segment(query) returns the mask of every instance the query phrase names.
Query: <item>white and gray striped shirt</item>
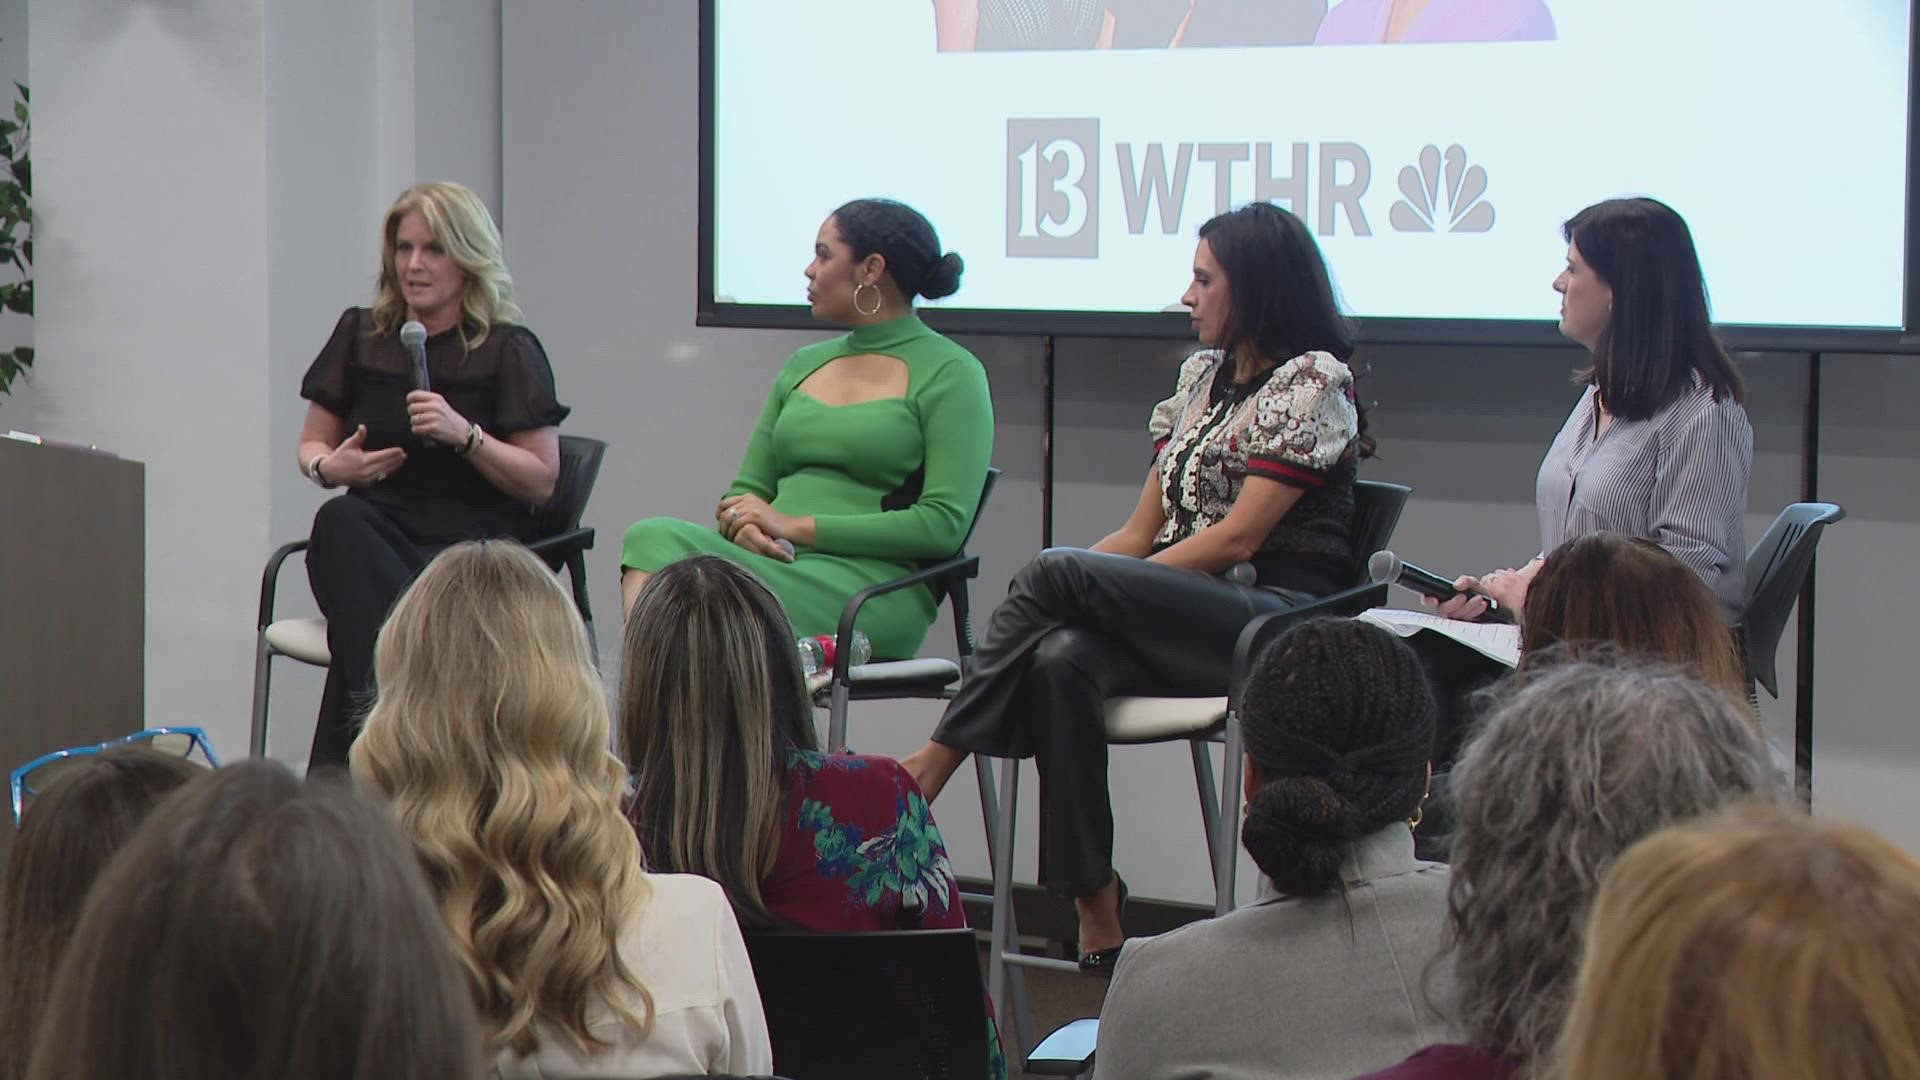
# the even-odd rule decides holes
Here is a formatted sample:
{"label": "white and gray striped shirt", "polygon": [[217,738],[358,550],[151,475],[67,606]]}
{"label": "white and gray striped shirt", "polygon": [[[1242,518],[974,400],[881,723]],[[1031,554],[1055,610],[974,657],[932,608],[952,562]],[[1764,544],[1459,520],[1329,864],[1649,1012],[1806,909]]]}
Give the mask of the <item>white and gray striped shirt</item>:
{"label": "white and gray striped shirt", "polygon": [[1744,407],[1727,396],[1716,401],[1710,389],[1696,378],[1693,390],[1644,422],[1612,419],[1604,433],[1594,438],[1597,404],[1596,389],[1589,386],[1548,451],[1537,476],[1536,502],[1544,554],[1573,537],[1603,531],[1650,539],[1694,570],[1719,597],[1732,622],[1744,611],[1744,522],[1753,454],[1752,429]]}

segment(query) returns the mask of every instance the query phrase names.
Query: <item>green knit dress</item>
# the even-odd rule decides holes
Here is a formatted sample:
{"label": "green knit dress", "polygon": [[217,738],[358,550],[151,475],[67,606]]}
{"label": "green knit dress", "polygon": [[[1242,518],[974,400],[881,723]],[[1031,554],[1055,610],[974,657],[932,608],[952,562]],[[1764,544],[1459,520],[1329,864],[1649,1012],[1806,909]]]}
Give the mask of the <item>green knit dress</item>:
{"label": "green knit dress", "polygon": [[[948,557],[958,549],[977,509],[992,451],[994,421],[985,370],[973,354],[908,315],[800,349],[779,373],[728,494],[754,493],[785,514],[815,518],[816,544],[799,549],[792,564],[759,555],[727,541],[713,524],[654,517],[636,523],[626,531],[621,566],[650,573],[696,552],[720,555],[749,567],[771,587],[800,635],[832,634],[846,601],[855,591],[908,573],[923,561]],[[828,361],[858,353],[894,356],[908,365],[906,396],[831,407],[795,388]],[[915,588],[880,596],[863,607],[857,624],[870,638],[876,658],[906,658],[915,655],[937,611],[931,589]]]}

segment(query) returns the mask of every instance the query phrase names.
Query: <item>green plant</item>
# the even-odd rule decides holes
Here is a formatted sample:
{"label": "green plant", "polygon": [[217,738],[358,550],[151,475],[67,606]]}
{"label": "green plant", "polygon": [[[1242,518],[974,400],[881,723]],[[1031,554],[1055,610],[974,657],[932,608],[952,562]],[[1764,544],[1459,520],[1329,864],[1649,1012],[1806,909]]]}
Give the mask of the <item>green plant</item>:
{"label": "green plant", "polygon": [[[27,85],[15,82],[20,98],[14,104],[13,119],[0,118],[0,161],[4,162],[4,175],[0,175],[0,263],[10,263],[22,274],[19,283],[0,284],[0,309],[32,316],[34,308],[31,266],[33,261],[29,108]],[[34,359],[34,350],[30,345],[0,352],[0,397],[10,392],[15,378],[26,374]]]}

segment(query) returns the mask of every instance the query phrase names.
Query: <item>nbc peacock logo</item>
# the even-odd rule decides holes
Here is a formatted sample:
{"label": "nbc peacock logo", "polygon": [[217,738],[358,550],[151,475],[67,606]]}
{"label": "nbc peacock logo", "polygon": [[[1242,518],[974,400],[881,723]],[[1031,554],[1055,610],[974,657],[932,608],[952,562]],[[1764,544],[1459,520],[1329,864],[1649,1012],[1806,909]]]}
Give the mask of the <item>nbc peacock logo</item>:
{"label": "nbc peacock logo", "polygon": [[1486,171],[1479,165],[1468,166],[1466,151],[1458,144],[1451,144],[1443,153],[1435,144],[1423,147],[1416,165],[1402,167],[1397,184],[1404,197],[1393,204],[1388,215],[1391,226],[1398,232],[1486,233],[1495,223],[1495,207],[1484,199],[1488,184]]}

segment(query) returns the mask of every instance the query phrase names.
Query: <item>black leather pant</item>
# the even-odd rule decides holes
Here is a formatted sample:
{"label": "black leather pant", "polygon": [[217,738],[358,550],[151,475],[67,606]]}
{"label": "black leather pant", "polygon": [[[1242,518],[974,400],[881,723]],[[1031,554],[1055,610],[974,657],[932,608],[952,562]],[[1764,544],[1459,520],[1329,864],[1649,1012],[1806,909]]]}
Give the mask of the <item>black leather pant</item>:
{"label": "black leather pant", "polygon": [[1242,628],[1257,615],[1295,607],[1309,599],[1305,594],[1237,585],[1207,574],[1129,557],[1058,547],[1043,552],[1012,579],[1007,597],[990,617],[967,676],[933,735],[934,741],[953,748],[1000,757],[1034,757],[1040,774],[1045,819],[1046,885],[1055,894],[1084,898],[1106,885],[1112,876],[1113,820],[1107,781],[1107,751],[1102,706],[1110,696],[1218,696],[1227,691],[1235,642]]}
{"label": "black leather pant", "polygon": [[312,593],[326,621],[331,658],[309,760],[309,771],[344,764],[373,687],[372,659],[376,637],[394,603],[432,556],[445,546],[416,544],[392,519],[364,499],[345,494],[321,504],[310,534],[306,563]]}

